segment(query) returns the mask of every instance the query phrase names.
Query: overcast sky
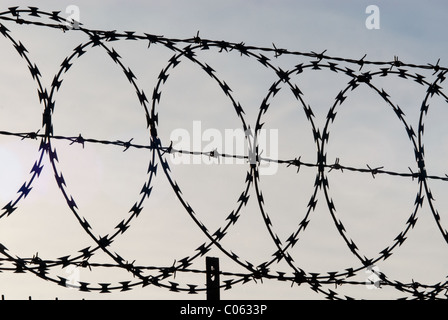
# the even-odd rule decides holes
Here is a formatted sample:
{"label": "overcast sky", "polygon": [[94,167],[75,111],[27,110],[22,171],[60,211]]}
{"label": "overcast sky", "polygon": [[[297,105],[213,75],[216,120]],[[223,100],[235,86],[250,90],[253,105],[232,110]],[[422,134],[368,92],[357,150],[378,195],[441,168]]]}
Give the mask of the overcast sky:
{"label": "overcast sky", "polygon": [[[285,48],[291,51],[324,53],[330,56],[375,61],[393,61],[395,57],[404,62],[422,65],[439,63],[444,67],[448,59],[445,33],[448,28],[445,13],[448,7],[445,1],[293,1],[281,0],[179,1],[39,1],[38,5],[31,2],[3,0],[0,12],[12,6],[37,6],[44,11],[61,11],[61,16],[67,17],[74,12],[65,10],[70,5],[77,6],[81,23],[88,29],[127,31],[183,39],[199,35],[204,38],[270,48]],[[231,99],[199,65],[183,58],[176,68],[168,70],[169,78],[158,88],[162,93],[157,109],[159,116],[158,132],[163,145],[208,152],[230,144],[228,135],[244,128],[232,105],[232,98],[243,107],[245,123],[254,129],[263,99],[270,98],[270,108],[261,118],[270,144],[265,146],[265,155],[274,159],[299,159],[314,164],[318,155],[312,128],[300,103],[284,83],[274,98],[269,96],[269,89],[279,78],[254,58],[213,48],[208,51],[197,51],[197,60],[215,69],[217,78],[231,88]],[[156,154],[153,165],[158,164],[157,175],[147,175],[152,157],[151,151],[131,148],[123,153],[123,147],[53,141],[59,160],[55,174],[63,173],[67,192],[76,202],[79,215],[88,221],[96,237],[112,234],[119,222],[130,217],[129,209],[142,199],[141,191],[151,178],[152,192],[128,230],[111,244],[111,251],[140,266],[168,267],[189,256],[208,239],[187,213],[171,187]],[[74,60],[71,69],[62,75],[62,85],[53,97],[55,104],[53,123],[54,135],[120,141],[149,145],[145,113],[132,86],[121,69],[101,46],[86,48],[86,54]],[[418,180],[405,177],[335,170],[326,171],[337,216],[363,256],[374,259],[380,251],[393,245],[415,209],[414,202],[419,191]],[[337,116],[328,127],[330,138],[325,147],[328,165],[339,160],[342,165],[358,168],[377,167],[402,173],[418,172],[413,145],[402,122],[379,94],[365,85],[347,93],[347,99],[336,108]],[[85,233],[59,190],[51,163],[46,156],[42,159],[43,169],[28,196],[20,201],[14,214],[0,218],[0,241],[12,256],[53,260],[66,256],[76,256],[79,251],[96,243]],[[240,205],[239,198],[246,188],[247,163],[210,163],[208,157],[181,158],[195,163],[181,163],[179,154],[167,158],[171,175],[200,220],[212,233],[227,224],[226,217]],[[403,245],[395,248],[391,257],[375,266],[392,280],[430,284],[445,281],[448,259],[446,243],[435,222],[423,189],[425,200],[417,212],[418,219]],[[0,40],[0,131],[34,132],[42,128],[42,107],[26,62],[17,53],[10,40],[2,36]],[[313,193],[317,168],[298,168],[279,164],[261,176],[259,184],[274,232],[283,243],[298,229]],[[308,226],[290,252],[295,266],[309,273],[324,273],[362,267],[336,229],[322,189],[317,189],[315,210],[310,213]],[[6,272],[0,273],[0,293],[11,299],[82,299],[205,299],[204,292],[194,296],[152,286],[108,294],[88,293],[61,287],[30,274]],[[29,59],[40,68],[42,86],[50,91],[52,82],[62,63],[80,44],[88,42],[88,37],[80,31],[63,31],[0,21],[11,31],[11,36],[26,47]],[[277,249],[262,218],[253,183],[247,204],[239,212],[240,218],[221,241],[224,248],[255,266],[270,260]],[[18,197],[17,191],[30,177],[29,173],[39,156],[39,141],[0,135],[0,203],[2,207]],[[161,70],[167,67],[174,52],[161,45],[148,45],[147,41],[120,41],[105,44],[118,53],[124,66],[135,74],[138,86],[150,100]],[[323,133],[327,115],[339,92],[346,89],[351,78],[343,73],[307,68],[303,74],[291,74],[291,81],[301,89],[305,103],[314,111],[313,125]],[[435,96],[429,100],[430,110],[424,120],[425,164],[430,175],[444,176],[447,172],[448,134],[444,120],[448,115],[445,99]],[[372,78],[372,85],[389,93],[391,101],[405,112],[405,122],[417,131],[421,107],[427,88],[410,79],[391,76]],[[271,280],[256,280],[222,292],[222,299],[304,299],[323,298],[306,286]],[[137,279],[125,271],[109,268],[79,268],[75,271],[55,267],[49,272],[52,277],[76,277],[83,282],[116,284]],[[391,299],[404,295],[390,288],[375,290],[365,285],[347,286],[338,287],[338,293],[358,298]],[[442,225],[448,223],[446,193],[448,189],[445,181],[428,181]],[[264,53],[277,68],[287,71],[310,63],[312,58]],[[174,277],[163,280],[204,287],[205,275],[178,272]],[[239,273],[247,272],[216,248],[206,255],[220,257],[221,271]],[[379,10],[378,29],[365,26],[370,14],[365,9],[374,4]],[[293,270],[283,261],[270,267],[273,273],[283,272],[290,276]],[[89,260],[96,263],[114,263],[110,256],[100,252]],[[410,74],[422,74],[431,82],[436,80],[432,70],[408,69]],[[190,268],[205,270],[205,257],[199,257]],[[355,279],[364,282],[371,274],[362,269]],[[377,67],[365,65],[361,71],[381,71]],[[359,65],[341,64],[341,68],[349,67],[358,72]],[[248,154],[237,148],[228,153]]]}

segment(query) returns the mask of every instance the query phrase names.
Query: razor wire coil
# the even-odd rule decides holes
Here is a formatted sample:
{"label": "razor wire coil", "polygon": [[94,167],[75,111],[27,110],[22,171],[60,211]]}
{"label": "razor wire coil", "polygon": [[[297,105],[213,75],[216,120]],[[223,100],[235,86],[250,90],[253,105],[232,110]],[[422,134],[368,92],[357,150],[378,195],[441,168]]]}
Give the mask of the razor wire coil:
{"label": "razor wire coil", "polygon": [[[366,285],[365,281],[357,281],[350,279],[361,271],[367,270],[376,274],[381,281],[381,285],[396,289],[409,297],[421,299],[447,299],[448,280],[436,284],[402,283],[372,269],[375,264],[390,257],[396,249],[406,241],[407,235],[414,227],[425,195],[438,229],[448,244],[448,233],[436,208],[429,184],[431,180],[448,181],[448,175],[442,176],[428,174],[425,166],[423,141],[424,119],[430,107],[429,100],[435,95],[448,100],[440,85],[445,79],[448,69],[437,64],[418,65],[402,62],[396,57],[391,61],[368,61],[364,55],[361,59],[334,58],[323,53],[291,51],[274,46],[270,48],[200,38],[199,33],[190,39],[173,39],[158,35],[88,29],[81,25],[74,29],[67,27],[68,21],[60,16],[60,12],[46,12],[33,7],[23,9],[13,7],[0,14],[0,32],[14,47],[26,64],[37,87],[39,101],[44,107],[42,127],[36,131],[24,132],[0,131],[0,136],[13,136],[21,139],[40,140],[39,155],[30,171],[31,177],[21,185],[18,196],[2,208],[0,219],[5,219],[16,211],[20,202],[31,192],[33,183],[40,177],[45,157],[49,160],[58,186],[70,210],[95,245],[57,259],[44,259],[37,255],[31,258],[16,256],[0,243],[0,272],[29,272],[49,282],[87,292],[128,291],[135,287],[157,286],[175,292],[196,293],[207,290],[203,286],[192,284],[182,285],[174,281],[176,273],[200,274],[206,271],[190,268],[194,261],[205,255],[214,247],[246,270],[246,273],[220,272],[231,279],[223,281],[222,288],[228,290],[237,284],[266,279],[272,279],[298,285],[305,284],[328,299],[343,299],[351,297],[338,295],[337,288],[342,285]],[[234,96],[231,89],[212,67],[197,58],[196,52],[202,50],[216,50],[220,53],[234,52],[257,61],[279,78],[272,84],[260,107],[254,132],[254,143],[249,142],[249,155],[228,154],[211,151],[177,149],[159,137],[158,110],[164,85],[169,79],[169,72],[185,60],[195,63],[216,84],[230,101],[244,131],[252,130],[246,121],[244,109]],[[100,47],[121,70],[133,89],[146,117],[149,144],[143,145],[130,141],[96,139],[92,137],[55,135],[53,125],[54,99],[72,65],[94,47]],[[59,168],[56,148],[51,141],[65,141],[70,145],[100,144],[121,148],[124,153],[129,149],[146,149],[150,154],[146,180],[128,218],[120,222],[112,232],[103,236],[96,236],[88,220],[80,215],[76,202],[68,189],[62,172]],[[417,180],[418,186],[414,208],[404,227],[386,248],[382,249],[377,257],[367,258],[357,246],[337,214],[329,188],[328,173],[333,170],[342,172],[349,171],[374,176],[387,175]],[[328,142],[330,128],[337,115],[338,110],[349,94],[360,86],[367,87],[377,94],[394,112],[404,128],[412,145],[418,172],[398,172],[368,165],[363,168],[346,165],[338,159],[333,163],[327,161],[325,152]],[[112,242],[127,231],[143,210],[144,201],[151,196],[153,182],[160,165],[172,189],[188,215],[209,241],[199,245],[189,256],[176,260],[172,266],[150,266],[134,265],[113,250]],[[171,154],[186,154],[222,158],[240,158],[250,163],[241,193],[233,210],[221,227],[214,231],[209,231],[185,198],[178,183],[172,174],[166,157]],[[296,230],[283,243],[276,233],[271,218],[265,209],[263,193],[261,189],[259,166],[261,162],[273,162],[299,170],[304,166],[317,169],[315,182],[305,216],[297,225]],[[279,91],[284,89],[283,85],[290,90],[298,104],[302,106],[316,145],[316,163],[306,162],[299,157],[292,159],[272,159],[261,155],[256,142],[263,125],[263,119],[270,110],[270,101]],[[304,270],[294,262],[288,250],[301,243],[299,237],[309,224],[316,206],[319,192],[323,192],[325,200],[337,231],[353,255],[359,260],[360,266],[334,272],[315,273]],[[64,60],[49,89],[42,84],[40,71],[22,42],[16,40],[6,26],[8,23],[58,29],[66,33],[83,32],[88,39],[77,47]],[[262,217],[276,249],[272,254],[272,259],[256,265],[239,257],[237,253],[230,251],[221,243],[232,226],[236,224],[249,200],[250,190],[255,190],[257,203]],[[125,64],[120,55],[110,44],[122,40],[148,41],[149,46],[164,46],[174,53],[159,75],[150,100],[137,83],[135,74]],[[349,80],[347,86],[339,92],[329,110],[323,128],[318,128],[313,111],[299,87],[291,80],[292,76],[323,69],[346,76]],[[393,102],[385,89],[374,86],[372,78],[393,76],[406,80],[411,80],[426,88],[426,94],[421,107],[418,128],[414,129],[407,121],[402,109]],[[79,282],[71,285],[66,278],[50,276],[48,271],[56,267],[66,267],[71,265],[92,269],[117,268],[127,271],[133,278],[116,284]],[[313,60],[297,64],[293,69],[285,71],[275,65],[274,60],[282,55]],[[111,257],[113,263],[100,263],[90,261],[98,250]],[[283,271],[271,271],[274,265],[284,260],[292,270],[290,275]],[[433,71],[433,81],[418,73],[419,69]],[[334,291],[324,285],[335,285]],[[365,72],[366,67],[374,68]]]}

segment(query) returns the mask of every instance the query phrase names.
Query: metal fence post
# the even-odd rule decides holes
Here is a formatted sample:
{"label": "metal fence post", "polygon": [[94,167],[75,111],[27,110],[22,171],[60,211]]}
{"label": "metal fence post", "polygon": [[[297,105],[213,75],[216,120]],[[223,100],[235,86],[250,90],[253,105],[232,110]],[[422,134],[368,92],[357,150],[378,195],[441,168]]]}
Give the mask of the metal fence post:
{"label": "metal fence post", "polygon": [[220,292],[219,259],[212,257],[206,257],[206,274],[207,280],[206,278],[207,292],[207,300],[215,301],[220,300]]}

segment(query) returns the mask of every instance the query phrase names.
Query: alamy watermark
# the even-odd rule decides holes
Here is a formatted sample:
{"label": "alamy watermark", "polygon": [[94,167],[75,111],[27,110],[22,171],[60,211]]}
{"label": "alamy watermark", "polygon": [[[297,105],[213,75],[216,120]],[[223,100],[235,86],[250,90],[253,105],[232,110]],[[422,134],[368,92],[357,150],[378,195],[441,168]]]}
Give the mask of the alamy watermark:
{"label": "alamy watermark", "polygon": [[80,25],[80,9],[78,6],[74,5],[70,5],[66,7],[65,13],[68,15],[66,19],[66,27],[70,29],[79,29]]}
{"label": "alamy watermark", "polygon": [[376,29],[380,29],[380,11],[378,6],[374,5],[370,5],[366,7],[365,13],[369,15],[365,21],[365,25],[367,29],[371,30]]}
{"label": "alamy watermark", "polygon": [[369,267],[368,267],[365,272],[370,275],[366,278],[365,284],[367,289],[372,290],[380,289],[382,281],[380,277],[381,273],[380,274],[380,269],[378,266],[374,265]]}
{"label": "alamy watermark", "polygon": [[171,133],[170,138],[172,142],[172,151],[170,154],[171,162],[176,165],[181,164],[204,164],[208,165],[217,164],[245,164],[249,163],[258,165],[260,175],[272,175],[276,173],[278,168],[278,129],[259,129],[255,135],[254,130],[231,129],[219,130],[215,128],[202,128],[202,121],[193,121],[192,130],[181,128],[174,129]]}
{"label": "alamy watermark", "polygon": [[76,289],[79,287],[80,281],[80,269],[78,266],[72,265],[70,265],[66,267],[65,271],[68,275],[67,280],[66,278],[65,286],[70,289]]}

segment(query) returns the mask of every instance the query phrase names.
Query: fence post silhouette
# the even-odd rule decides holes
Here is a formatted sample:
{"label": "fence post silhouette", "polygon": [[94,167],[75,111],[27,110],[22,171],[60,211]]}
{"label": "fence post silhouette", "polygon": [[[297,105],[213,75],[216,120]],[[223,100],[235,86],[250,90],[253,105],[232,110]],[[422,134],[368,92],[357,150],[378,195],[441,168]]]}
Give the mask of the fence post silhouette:
{"label": "fence post silhouette", "polygon": [[214,257],[206,257],[206,272],[207,300],[216,301],[220,300],[220,280],[219,271],[220,273],[219,264],[219,259]]}

